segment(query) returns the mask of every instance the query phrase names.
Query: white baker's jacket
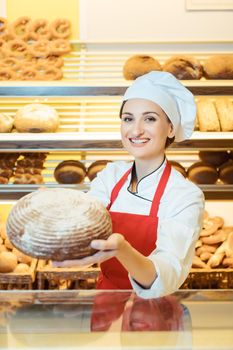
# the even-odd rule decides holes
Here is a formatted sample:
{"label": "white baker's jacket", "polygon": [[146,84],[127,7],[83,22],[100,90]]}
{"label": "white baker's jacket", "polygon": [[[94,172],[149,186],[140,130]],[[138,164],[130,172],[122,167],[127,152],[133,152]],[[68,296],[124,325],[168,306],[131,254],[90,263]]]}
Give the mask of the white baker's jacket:
{"label": "white baker's jacket", "polygon": [[[173,293],[179,288],[186,278],[190,269],[195,249],[195,244],[198,238],[202,225],[202,221],[204,206],[204,197],[202,191],[194,184],[185,178],[176,170],[173,167],[165,190],[160,202],[158,214],[159,219],[158,224],[156,248],[148,257],[154,264],[158,275],[156,279],[149,289],[145,289],[129,276],[133,288],[138,295],[143,298],[154,298],[159,297]],[[111,208],[111,211],[145,215],[149,215],[153,197],[166,163],[166,159],[159,168],[143,178],[138,183],[136,193],[130,192],[129,188],[131,180],[131,173],[128,178]],[[127,170],[132,167],[132,163],[121,161],[108,163],[105,169],[98,173],[97,177],[91,183],[90,195],[98,199],[106,206],[109,204],[112,190],[115,185]]]}

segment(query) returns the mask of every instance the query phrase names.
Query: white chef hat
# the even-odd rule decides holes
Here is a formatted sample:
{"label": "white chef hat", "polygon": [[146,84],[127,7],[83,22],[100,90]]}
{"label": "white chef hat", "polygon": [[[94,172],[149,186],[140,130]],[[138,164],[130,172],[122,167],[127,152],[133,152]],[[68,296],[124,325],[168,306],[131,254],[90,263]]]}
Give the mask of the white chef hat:
{"label": "white chef hat", "polygon": [[131,86],[126,91],[123,97],[123,101],[136,98],[146,99],[154,102],[160,106],[169,118],[173,125],[175,133],[175,141],[179,142],[188,138],[191,136],[194,128],[196,115],[196,106],[193,94],[186,88],[171,74],[167,72],[153,71],[137,78]]}

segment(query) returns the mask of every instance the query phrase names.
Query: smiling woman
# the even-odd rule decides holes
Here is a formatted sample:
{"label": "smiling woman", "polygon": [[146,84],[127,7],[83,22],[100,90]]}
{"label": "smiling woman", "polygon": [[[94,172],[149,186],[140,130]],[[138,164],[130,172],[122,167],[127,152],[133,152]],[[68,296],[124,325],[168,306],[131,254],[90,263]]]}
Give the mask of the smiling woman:
{"label": "smiling woman", "polygon": [[121,133],[123,145],[134,158],[134,162],[111,162],[97,176],[92,182],[90,193],[104,204],[110,212],[114,232],[105,240],[93,240],[90,245],[99,252],[92,256],[78,260],[62,262],[56,266],[77,266],[94,263],[101,263],[101,271],[97,285],[98,289],[134,289],[138,295],[144,298],[153,298],[167,295],[177,290],[187,276],[192,263],[196,243],[202,224],[202,218],[204,206],[204,197],[200,189],[184,177],[167,162],[165,155],[165,149],[174,139],[178,142],[190,137],[194,128],[196,113],[196,108],[193,96],[171,73],[154,71],[137,78],[131,86],[126,90],[120,111],[121,123]]}

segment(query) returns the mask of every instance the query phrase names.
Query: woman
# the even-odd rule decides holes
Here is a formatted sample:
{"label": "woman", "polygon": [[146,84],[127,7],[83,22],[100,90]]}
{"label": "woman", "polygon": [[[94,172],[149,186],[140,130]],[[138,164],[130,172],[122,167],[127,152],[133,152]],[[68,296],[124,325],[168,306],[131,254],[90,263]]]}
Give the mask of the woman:
{"label": "woman", "polygon": [[134,158],[134,163],[122,162],[111,162],[92,182],[90,194],[104,203],[110,212],[113,224],[113,233],[108,240],[95,240],[91,242],[91,246],[99,251],[95,255],[80,260],[57,263],[56,266],[64,267],[86,265],[101,261],[101,272],[98,282],[97,289],[134,289],[138,295],[144,298],[160,297],[171,293],[177,290],[186,278],[192,263],[195,246],[202,224],[202,215],[204,207],[204,199],[201,190],[170,166],[165,157],[165,150],[168,145],[175,140],[179,142],[191,136],[195,124],[196,109],[193,96],[171,73],[154,71],[137,78],[132,85],[126,90],[120,112],[121,122],[121,135],[123,144],[126,149]]}

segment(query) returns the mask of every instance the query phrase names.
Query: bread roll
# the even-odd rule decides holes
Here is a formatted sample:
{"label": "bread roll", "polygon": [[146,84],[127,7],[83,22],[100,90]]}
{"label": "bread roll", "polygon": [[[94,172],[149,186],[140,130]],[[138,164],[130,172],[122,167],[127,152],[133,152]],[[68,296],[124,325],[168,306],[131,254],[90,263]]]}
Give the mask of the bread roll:
{"label": "bread roll", "polygon": [[12,118],[9,116],[5,114],[1,113],[0,114],[0,133],[7,133],[11,132],[11,131],[13,127],[13,118]]}
{"label": "bread roll", "polygon": [[112,231],[112,227],[111,218],[108,212],[101,203],[87,194],[73,189],[55,188],[57,189],[44,189],[33,192],[19,199],[12,209],[8,217],[7,224],[7,234],[13,245],[25,254],[37,258],[60,261],[68,259],[82,258],[93,254],[96,251],[90,247],[90,242],[94,239],[107,239]]}
{"label": "bread roll", "polygon": [[218,178],[218,173],[216,169],[213,165],[207,163],[201,162],[197,162],[188,168],[188,178],[193,182],[199,184],[215,184]]}
{"label": "bread roll", "polygon": [[4,251],[0,253],[0,273],[8,273],[13,271],[17,265],[17,257],[11,252],[4,252]]}
{"label": "bread roll", "polygon": [[197,102],[197,110],[198,122],[200,131],[206,132],[207,131],[220,131],[220,125],[217,113],[215,107],[214,103],[209,99],[208,98],[206,99],[201,99],[201,100]]}
{"label": "bread roll", "polygon": [[233,184],[233,160],[229,160],[229,161],[221,165],[219,169],[219,177],[222,182],[226,184]]}
{"label": "bread roll", "polygon": [[225,132],[232,131],[233,131],[233,104],[230,100],[229,98],[218,98],[220,99],[216,99],[215,104],[218,115],[220,122],[220,126],[222,131],[227,131]]}
{"label": "bread roll", "polygon": [[173,168],[174,167],[177,171],[179,171],[185,178],[187,174],[186,175],[186,171],[184,167],[179,163],[178,162],[169,160],[169,162]]}
{"label": "bread roll", "polygon": [[54,132],[58,129],[59,125],[59,117],[57,112],[54,108],[44,104],[30,104],[23,107],[17,111],[14,121],[14,126],[18,132],[26,132],[24,133],[31,132],[35,133],[46,132]]}
{"label": "bread roll", "polygon": [[202,76],[202,67],[199,61],[195,58],[190,56],[185,56],[182,55],[178,56],[174,56],[165,62],[163,67],[163,71],[169,72],[174,75],[177,79],[188,79],[186,80],[193,79],[200,79]]}
{"label": "bread roll", "polygon": [[84,179],[86,175],[86,169],[83,163],[79,161],[75,160],[67,160],[58,164],[54,171],[54,176],[57,182],[63,184],[77,184],[83,182]]}
{"label": "bread roll", "polygon": [[206,61],[203,68],[204,68],[204,74],[207,78],[212,79],[233,79],[233,55],[223,54],[221,55],[215,55],[206,60]]}
{"label": "bread roll", "polygon": [[108,162],[112,162],[108,160],[99,160],[94,162],[88,167],[87,172],[87,176],[91,182],[95,177],[96,177],[98,172],[99,172],[105,168]]}
{"label": "bread roll", "polygon": [[160,64],[157,60],[150,56],[146,55],[136,55],[131,57],[130,57],[125,63],[123,67],[123,74],[125,79],[128,80],[134,80],[138,77],[145,74],[150,72],[151,71],[161,71],[162,69],[161,65]]}
{"label": "bread roll", "polygon": [[199,158],[204,162],[206,162],[213,165],[214,166],[218,167],[229,159],[230,155],[227,151],[200,151],[199,154]]}

